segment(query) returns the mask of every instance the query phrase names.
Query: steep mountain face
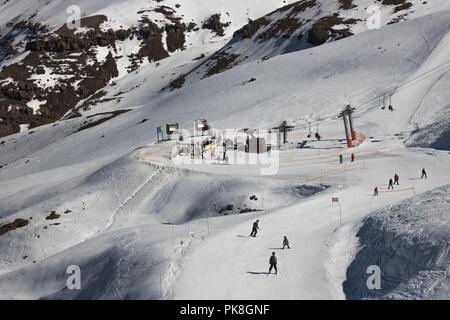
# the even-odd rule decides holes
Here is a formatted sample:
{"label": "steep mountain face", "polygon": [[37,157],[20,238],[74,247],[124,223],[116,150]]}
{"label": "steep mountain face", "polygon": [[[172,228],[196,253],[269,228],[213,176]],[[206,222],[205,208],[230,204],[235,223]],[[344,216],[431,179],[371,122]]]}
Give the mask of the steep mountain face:
{"label": "steep mountain face", "polygon": [[[86,1],[15,1],[3,1],[0,7],[0,137],[59,120],[77,117],[99,104],[110,101],[120,101],[120,96],[106,96],[107,89],[114,87],[118,80],[128,75],[132,76],[148,64],[159,65],[159,61],[182,51],[190,50],[197,53],[195,60],[189,59],[181,62],[188,67],[172,71],[162,88],[172,90],[225,71],[237,65],[257,60],[264,61],[274,56],[320,45],[369,30],[366,24],[369,14],[366,9],[373,5],[379,5],[383,26],[433,12],[450,6],[445,0],[437,0],[429,3],[417,0],[280,0],[274,1],[254,0],[230,4],[224,0],[217,1],[213,4],[209,0],[189,1],[180,4],[175,0]],[[80,19],[76,20],[69,12],[72,4],[80,9]],[[73,23],[80,25],[75,28],[70,27]]]}
{"label": "steep mountain face", "polygon": [[370,6],[377,5],[381,15],[380,26],[397,23],[412,17],[416,17],[427,13],[438,7],[442,8],[443,2],[430,4],[430,3],[414,0],[302,0],[284,6],[255,20],[251,20],[245,25],[234,33],[233,37],[227,45],[206,60],[201,66],[197,66],[189,72],[181,75],[169,85],[170,89],[180,88],[188,78],[201,79],[206,78],[229,69],[236,65],[257,60],[263,61],[277,55],[305,49],[341,39],[369,30],[367,25],[368,19],[376,11],[368,10]]}
{"label": "steep mountain face", "polygon": [[[79,116],[81,111],[87,110],[100,101],[104,93],[102,89],[109,85],[114,85],[114,81],[150,63],[155,63],[175,53],[202,43],[214,42],[230,33],[245,21],[244,17],[250,15],[250,10],[239,6],[234,9],[223,12],[224,5],[220,4],[216,9],[190,3],[184,5],[171,0],[136,0],[90,3],[86,1],[74,1],[66,2],[57,0],[45,3],[35,2],[29,5],[27,1],[3,2],[0,6],[0,137],[12,134],[26,128],[31,128],[61,119]],[[82,18],[78,20],[71,20],[69,2],[80,7]],[[253,14],[262,14],[266,7],[272,9],[280,5],[282,1],[276,1],[268,6],[264,5]],[[252,7],[255,1],[251,1],[248,5]],[[124,18],[122,11],[128,13]]]}
{"label": "steep mountain face", "polygon": [[[109,18],[104,15],[94,15],[80,20],[80,29],[71,29],[65,24],[56,30],[49,33],[44,25],[21,21],[12,26],[10,31],[3,37],[3,60],[22,52],[23,57],[20,61],[4,66],[0,73],[0,82],[2,86],[0,92],[0,137],[19,131],[21,124],[29,126],[30,128],[58,120],[68,111],[75,107],[78,102],[91,96],[120,75],[133,72],[143,64],[161,60],[176,51],[185,49],[185,32],[193,32],[196,23],[184,24],[180,18],[175,16],[175,11],[169,7],[159,6],[151,10],[165,17],[163,27],[147,18],[145,12],[141,12],[142,16],[135,27],[115,29],[104,27]],[[90,100],[98,99],[101,95],[101,91]],[[88,109],[89,101],[81,106]],[[70,116],[76,116],[79,112],[73,111]],[[20,37],[24,40],[17,41]]]}

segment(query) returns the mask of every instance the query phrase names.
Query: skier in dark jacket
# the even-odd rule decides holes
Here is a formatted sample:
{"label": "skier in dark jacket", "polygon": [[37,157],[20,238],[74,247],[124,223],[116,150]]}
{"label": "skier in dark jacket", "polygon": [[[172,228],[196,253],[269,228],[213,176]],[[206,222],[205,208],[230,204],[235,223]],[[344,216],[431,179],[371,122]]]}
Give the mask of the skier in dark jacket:
{"label": "skier in dark jacket", "polygon": [[259,225],[259,220],[256,220],[253,224],[252,231],[250,235],[251,236],[256,237],[257,231],[259,228],[258,223]]}
{"label": "skier in dark jacket", "polygon": [[271,256],[269,261],[270,265],[269,271],[268,273],[270,274],[273,267],[275,270],[275,274],[277,274],[277,259],[275,255],[275,252],[272,252],[272,256]]}
{"label": "skier in dark jacket", "polygon": [[378,192],[378,187],[376,186],[374,190],[374,196],[378,196],[379,195]]}
{"label": "skier in dark jacket", "polygon": [[341,153],[339,156],[340,164],[343,164],[343,156]]}
{"label": "skier in dark jacket", "polygon": [[426,178],[427,178],[427,174],[425,168],[422,169],[422,174],[421,179],[425,177]]}
{"label": "skier in dark jacket", "polygon": [[393,189],[394,189],[393,184],[393,182],[392,177],[389,181],[389,184],[388,189],[392,188]]}
{"label": "skier in dark jacket", "polygon": [[283,243],[283,249],[284,249],[286,245],[288,249],[290,249],[289,242],[286,236],[284,236]]}

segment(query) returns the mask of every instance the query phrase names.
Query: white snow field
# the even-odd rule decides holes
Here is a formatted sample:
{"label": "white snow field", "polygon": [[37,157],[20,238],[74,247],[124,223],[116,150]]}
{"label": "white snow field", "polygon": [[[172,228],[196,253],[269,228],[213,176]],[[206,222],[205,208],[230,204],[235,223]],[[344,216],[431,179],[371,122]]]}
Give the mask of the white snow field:
{"label": "white snow field", "polygon": [[[450,155],[448,151],[448,130],[450,71],[450,13],[444,1],[425,14],[414,16],[407,21],[360,33],[351,37],[316,47],[243,64],[204,80],[191,81],[178,90],[160,92],[170,79],[196,65],[193,59],[203,52],[212,53],[226,43],[204,43],[174,54],[157,64],[149,64],[117,80],[116,86],[108,86],[106,98],[119,94],[122,99],[99,104],[79,117],[23,131],[0,139],[0,227],[22,218],[29,221],[27,225],[0,235],[0,299],[351,299],[372,298],[421,299],[450,298],[448,287],[448,190],[450,182]],[[156,144],[156,127],[176,121],[183,129],[191,129],[195,119],[206,119],[213,129],[271,129],[284,120],[296,126],[288,135],[288,142],[279,153],[272,151],[271,156],[279,156],[279,168],[274,175],[263,175],[257,165],[175,164],[170,158],[175,142]],[[389,233],[392,228],[409,244],[407,234],[417,235],[426,247],[440,242],[439,257],[406,272],[394,273],[391,261],[368,259],[383,251],[375,244],[374,230]],[[388,282],[379,295],[366,291],[365,264],[378,261],[385,276],[397,275],[396,281]],[[354,121],[360,143],[354,148],[347,150],[342,122],[337,116],[349,102],[356,110]],[[277,8],[281,1],[233,1],[233,8],[243,16],[236,20],[234,30],[246,23],[245,4],[252,3],[254,19]],[[74,264],[81,269],[81,290],[68,290],[66,269]],[[305,119],[319,124],[321,142],[306,137],[308,130]],[[118,2],[90,2],[88,14],[96,14],[102,5],[113,11]],[[279,274],[267,275],[269,258],[273,250],[278,257]],[[412,255],[401,243],[389,247],[401,257]],[[400,185],[388,193],[387,183],[396,172],[400,177]],[[252,222],[260,219],[260,230],[256,238],[249,237]],[[392,95],[393,112],[382,109],[383,97]],[[40,19],[55,19],[54,26],[61,24],[50,11],[39,10]],[[284,235],[289,239],[291,249],[281,249]],[[82,126],[110,117],[108,121],[86,128]],[[340,197],[342,220],[339,205],[331,202],[331,197]],[[211,1],[202,1],[205,7],[215,12]],[[420,180],[422,167],[427,169],[428,177]],[[52,211],[61,216],[56,219],[46,220]],[[307,141],[304,149],[294,148],[302,140]],[[380,196],[372,196],[375,185],[380,189]],[[340,166],[338,156],[342,152],[345,163]],[[352,151],[356,156],[355,163],[349,162]],[[386,229],[376,229],[378,219]],[[219,2],[224,11],[229,10],[225,2]],[[63,5],[61,1],[52,1],[51,6]],[[433,149],[437,142],[443,150]]]}

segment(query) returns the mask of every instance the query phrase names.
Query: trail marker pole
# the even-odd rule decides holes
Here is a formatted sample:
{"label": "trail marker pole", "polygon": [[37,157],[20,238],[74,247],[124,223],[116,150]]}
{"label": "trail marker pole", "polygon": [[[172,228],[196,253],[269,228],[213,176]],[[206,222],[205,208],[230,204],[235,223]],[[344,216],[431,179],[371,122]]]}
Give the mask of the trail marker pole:
{"label": "trail marker pole", "polygon": [[342,225],[342,209],[341,202],[339,198],[340,197],[332,197],[332,203],[339,203],[339,212],[340,224],[340,228]]}

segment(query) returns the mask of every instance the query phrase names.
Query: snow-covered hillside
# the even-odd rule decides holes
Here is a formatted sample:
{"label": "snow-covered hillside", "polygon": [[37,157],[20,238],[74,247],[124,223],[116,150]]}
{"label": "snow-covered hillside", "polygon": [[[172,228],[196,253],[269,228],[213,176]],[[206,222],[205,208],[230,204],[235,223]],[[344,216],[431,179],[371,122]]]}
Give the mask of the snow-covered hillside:
{"label": "snow-covered hillside", "polygon": [[[449,220],[446,216],[449,211],[449,185],[423,194],[412,201],[402,202],[374,213],[364,219],[362,228],[358,233],[361,249],[349,268],[346,282],[344,284],[344,291],[349,298],[354,299],[369,298],[400,299],[416,298],[427,299],[447,299],[449,295],[449,232]],[[380,291],[367,290],[363,280],[366,274],[366,265],[384,265],[384,276],[385,280]]]}
{"label": "snow-covered hillside", "polygon": [[[407,216],[416,208],[429,211],[422,218],[448,225],[443,214],[450,178],[449,133],[450,7],[448,1],[342,0],[288,1],[142,1],[13,1],[0,4],[1,55],[0,63],[0,299],[251,299],[448,298],[448,292],[441,288],[436,296],[410,289],[408,282],[416,284],[419,270],[428,284],[448,266],[448,259],[440,260],[438,272],[431,263],[411,273],[403,273],[399,288],[391,282],[381,294],[369,295],[364,290],[365,279],[361,273],[368,257],[378,248],[372,236],[380,222],[397,230],[402,246],[405,231],[436,242],[448,239],[448,228],[438,228]],[[248,164],[225,164],[216,158],[199,164],[173,162],[176,141],[156,144],[156,127],[175,122],[191,132],[195,119],[207,119],[212,129],[272,129],[283,121],[294,126],[281,150],[268,153],[278,166],[273,175],[261,175],[261,166]],[[342,120],[336,117],[348,103],[356,108],[354,120],[358,137],[355,148],[347,149]],[[78,4],[82,11],[81,30],[72,31],[65,26],[69,4]],[[366,8],[375,3],[381,7],[382,28],[368,30]],[[69,290],[66,285],[68,265],[81,267],[82,290]],[[267,277],[268,259],[273,250],[278,256],[280,274]],[[212,66],[218,55],[241,55],[228,65]],[[387,183],[394,173],[400,174],[400,186],[387,191]],[[252,222],[259,218],[261,230],[256,238],[249,238]],[[284,235],[289,238],[292,250],[279,249]],[[246,156],[241,150],[228,150],[228,157]],[[321,141],[308,136],[309,130],[320,131]],[[331,203],[332,196],[340,198],[342,219],[339,215],[339,206]],[[381,261],[380,269],[391,268],[392,261]],[[330,16],[340,21],[320,27]],[[420,179],[422,167],[427,169],[428,178]],[[377,198],[371,194],[376,185],[381,191]],[[415,258],[426,262],[426,251]],[[344,155],[344,164],[339,164],[338,154]],[[350,162],[350,153],[356,154],[356,162]],[[392,213],[405,208],[398,217]],[[323,36],[321,43],[311,39]],[[212,68],[217,71],[203,77]]]}

